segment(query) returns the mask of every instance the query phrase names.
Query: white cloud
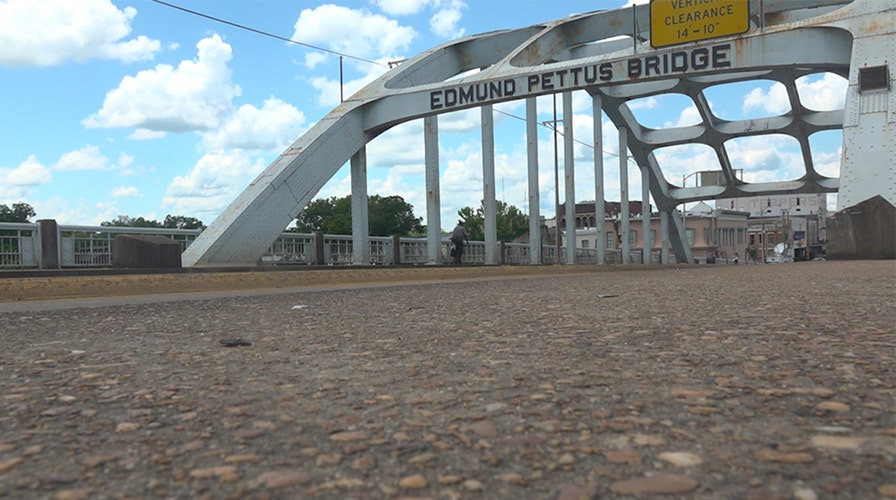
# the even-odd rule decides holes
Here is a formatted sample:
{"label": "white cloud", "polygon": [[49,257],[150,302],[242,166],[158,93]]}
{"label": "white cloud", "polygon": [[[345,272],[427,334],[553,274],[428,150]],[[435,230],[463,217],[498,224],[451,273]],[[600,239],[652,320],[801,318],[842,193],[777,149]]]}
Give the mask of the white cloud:
{"label": "white cloud", "polygon": [[462,12],[460,12],[468,6],[463,2],[458,0],[452,0],[447,2],[434,14],[430,20],[430,30],[438,36],[447,39],[457,38],[462,37],[465,33],[464,29],[457,27],[462,17]]}
{"label": "white cloud", "polygon": [[[325,77],[314,77],[309,80],[310,85],[318,92],[318,105],[325,108],[336,107],[340,102],[340,84],[338,80],[332,80]],[[345,91],[343,86],[342,94],[344,97]]]}
{"label": "white cloud", "polygon": [[133,157],[125,153],[120,154],[117,162],[113,163],[106,156],[101,153],[100,149],[96,146],[89,144],[80,149],[64,153],[53,167],[54,170],[61,171],[96,171],[122,169],[127,169],[133,161]]}
{"label": "white cloud", "polygon": [[817,172],[828,177],[840,177],[840,171],[842,152],[842,146],[833,152],[825,152],[813,154],[814,167]]}
{"label": "white cloud", "polygon": [[26,160],[16,167],[11,169],[6,169],[0,168],[0,185],[15,186],[35,186],[45,184],[52,180],[52,174],[49,168],[40,163],[34,155],[30,155]]}
{"label": "white cloud", "polygon": [[150,130],[143,128],[138,128],[127,138],[134,140],[149,140],[158,139],[166,136],[168,132],[160,131],[156,131]]}
{"label": "white cloud", "polygon": [[785,86],[779,83],[774,83],[767,92],[761,88],[755,88],[744,98],[743,107],[743,112],[746,114],[753,110],[760,110],[766,112],[770,116],[783,114],[789,111],[791,108],[788,95]]}
{"label": "white cloud", "polygon": [[326,4],[312,9],[303,9],[295,24],[294,40],[316,45],[323,45],[340,52],[368,58],[387,57],[406,50],[419,33],[410,26],[402,26],[396,21],[377,14],[373,14],[365,9],[356,9],[330,4]]}
{"label": "white cloud", "polygon": [[305,56],[305,66],[309,69],[313,69],[320,64],[324,62],[328,59],[327,53],[315,51],[313,52],[308,52]]}
{"label": "white cloud", "polygon": [[377,6],[387,14],[392,15],[409,15],[418,13],[425,9],[430,2],[427,0],[372,0],[372,3]]}
{"label": "white cloud", "polygon": [[143,36],[128,40],[122,40],[131,33],[131,23],[138,11],[130,6],[120,10],[108,0],[7,0],[0,3],[0,64],[10,66],[48,66],[62,63],[69,60],[81,62],[93,59],[112,59],[128,62],[152,59],[161,46],[160,42]]}
{"label": "white cloud", "polygon": [[[340,102],[340,82],[337,80],[331,80],[325,77],[315,77],[308,80],[312,87],[318,91],[318,103],[321,107],[328,108],[332,108],[338,106]],[[341,92],[342,97],[346,99],[350,98],[353,94],[378,77],[387,71],[386,67],[375,65],[367,65],[366,69],[367,73],[356,79],[343,82]]]}
{"label": "white cloud", "polygon": [[425,152],[421,144],[423,140],[423,127],[422,120],[414,120],[396,126],[377,137],[367,145],[366,151],[368,168],[390,167],[415,165],[419,173],[423,172],[423,164],[425,160]]}
{"label": "white cloud", "polygon": [[695,105],[691,105],[683,109],[678,116],[676,121],[672,122],[667,122],[664,127],[668,128],[685,127],[702,123],[703,119]]}
{"label": "white cloud", "polygon": [[840,109],[845,108],[845,101],[848,84],[847,80],[833,73],[825,73],[820,79],[808,78],[801,78],[796,81],[797,90],[801,101],[804,106],[810,109],[821,111]]}
{"label": "white cloud", "polygon": [[438,118],[439,133],[466,133],[479,129],[481,121],[480,108],[471,108],[442,114]]}
{"label": "white cloud", "polygon": [[62,171],[86,171],[107,170],[111,169],[109,159],[102,154],[97,146],[87,144],[81,149],[65,153],[61,156],[59,161],[54,165],[54,169]]}
{"label": "white cloud", "polygon": [[216,127],[232,106],[232,99],[241,93],[240,87],[231,81],[231,71],[228,64],[232,56],[231,47],[216,34],[197,43],[198,54],[196,59],[182,61],[177,68],[164,64],[157,65],[154,69],[142,71],[136,75],[124,77],[118,87],[108,93],[100,110],[83,121],[86,127],[135,127],[157,132],[179,132],[193,130],[206,130]]}
{"label": "white cloud", "polygon": [[134,157],[126,153],[120,153],[118,161],[118,166],[124,170],[128,169],[133,162],[134,161]]}
{"label": "white cloud", "polygon": [[143,197],[137,187],[131,186],[119,186],[112,189],[110,196],[114,198],[138,198]]}
{"label": "white cloud", "polygon": [[656,96],[651,96],[644,98],[635,99],[625,102],[632,110],[643,109],[655,109],[659,107],[659,102]]}
{"label": "white cloud", "polygon": [[216,217],[261,171],[264,165],[258,159],[254,161],[243,151],[236,150],[227,152],[214,152],[204,155],[197,163],[190,172],[183,176],[176,176],[168,186],[163,199],[163,206],[172,213],[185,214],[205,220]]}
{"label": "white cloud", "polygon": [[725,148],[734,169],[743,169],[743,180],[747,182],[764,182],[792,180],[800,177],[806,173],[798,143],[791,137],[780,134],[767,134],[759,136],[737,138],[726,142]]}
{"label": "white cloud", "polygon": [[32,204],[39,219],[55,219],[59,224],[82,225],[98,225],[102,222],[113,219],[122,213],[115,204],[108,202],[89,204],[83,199],[63,199],[59,197],[53,197],[46,200],[37,200]]}
{"label": "white cloud", "polygon": [[53,179],[50,169],[40,163],[32,154],[23,162],[15,168],[0,168],[0,204],[8,204],[17,203],[27,199],[36,187],[50,183]]}
{"label": "white cloud", "polygon": [[429,23],[430,31],[441,38],[449,39],[462,37],[465,33],[464,29],[457,27],[462,17],[462,10],[468,7],[466,3],[461,0],[372,0],[372,3],[389,15],[397,16],[418,14],[428,8],[435,10],[430,19]]}
{"label": "white cloud", "polygon": [[260,109],[250,105],[243,105],[218,129],[203,135],[203,141],[206,147],[211,150],[225,148],[256,149],[283,149],[300,135],[302,126],[306,120],[303,113],[293,106],[274,97],[269,97]]}

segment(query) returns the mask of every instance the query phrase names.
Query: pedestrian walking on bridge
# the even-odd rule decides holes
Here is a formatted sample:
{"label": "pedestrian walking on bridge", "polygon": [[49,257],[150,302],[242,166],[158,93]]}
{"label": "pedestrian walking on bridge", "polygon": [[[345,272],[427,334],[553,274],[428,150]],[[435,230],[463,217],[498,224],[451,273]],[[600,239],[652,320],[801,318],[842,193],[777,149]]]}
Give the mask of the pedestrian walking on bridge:
{"label": "pedestrian walking on bridge", "polygon": [[462,256],[465,248],[465,244],[468,243],[468,237],[467,230],[462,220],[459,220],[451,235],[450,239],[454,247],[452,254],[454,258],[453,263],[456,265],[460,265]]}

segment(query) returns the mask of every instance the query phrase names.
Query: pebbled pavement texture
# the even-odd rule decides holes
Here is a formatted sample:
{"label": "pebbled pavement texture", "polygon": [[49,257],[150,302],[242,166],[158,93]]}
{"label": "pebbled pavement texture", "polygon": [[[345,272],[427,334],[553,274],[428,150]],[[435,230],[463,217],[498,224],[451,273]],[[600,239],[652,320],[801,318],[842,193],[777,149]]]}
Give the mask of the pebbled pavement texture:
{"label": "pebbled pavement texture", "polygon": [[756,266],[464,268],[335,271],[329,278],[301,271],[230,277],[216,284],[211,275],[102,277],[99,286],[88,278],[0,278],[0,497],[74,499],[131,498],[467,498],[602,499],[629,498],[758,499],[893,498],[896,494],[896,306],[896,266],[893,261],[826,262]]}

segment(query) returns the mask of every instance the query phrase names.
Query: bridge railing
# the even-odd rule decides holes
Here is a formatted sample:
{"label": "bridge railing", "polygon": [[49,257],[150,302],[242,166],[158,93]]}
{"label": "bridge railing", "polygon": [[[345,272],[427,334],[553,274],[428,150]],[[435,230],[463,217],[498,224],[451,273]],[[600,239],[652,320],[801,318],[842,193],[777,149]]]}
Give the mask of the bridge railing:
{"label": "bridge railing", "polygon": [[[112,243],[116,236],[125,234],[163,236],[178,242],[185,248],[200,234],[201,230],[191,229],[147,228],[107,226],[58,225],[57,233],[59,268],[99,268],[112,266]],[[352,237],[348,235],[331,235],[290,232],[283,232],[262,256],[258,264],[266,266],[319,265],[350,265],[354,262]],[[39,268],[41,264],[41,225],[36,223],[0,223],[0,269],[20,269]],[[397,264],[422,265],[429,263],[428,240],[424,237],[369,237],[369,263],[373,265],[393,265]],[[528,243],[501,243],[497,263],[512,265],[529,265],[531,251]],[[485,264],[486,245],[483,241],[471,241],[466,247],[463,259],[464,264]],[[590,264],[596,261],[596,249],[578,248],[576,252],[575,264]],[[543,245],[542,250],[542,264],[553,264],[557,262],[557,254],[555,245]],[[443,239],[438,253],[442,263],[451,263],[449,239]],[[622,264],[621,251],[607,249],[605,262],[609,264]],[[632,251],[629,263],[641,263],[641,251]],[[651,254],[651,262],[659,262],[659,252]],[[560,262],[566,264],[565,251],[561,251]]]}
{"label": "bridge railing", "polygon": [[145,228],[133,227],[105,226],[87,226],[59,225],[58,234],[60,263],[61,267],[108,267],[112,265],[112,241],[119,235],[149,235],[162,236],[178,242],[184,250],[202,231],[195,229]]}
{"label": "bridge railing", "polygon": [[0,268],[19,268],[36,267],[39,263],[40,235],[38,225],[31,223],[2,223],[0,227]]}

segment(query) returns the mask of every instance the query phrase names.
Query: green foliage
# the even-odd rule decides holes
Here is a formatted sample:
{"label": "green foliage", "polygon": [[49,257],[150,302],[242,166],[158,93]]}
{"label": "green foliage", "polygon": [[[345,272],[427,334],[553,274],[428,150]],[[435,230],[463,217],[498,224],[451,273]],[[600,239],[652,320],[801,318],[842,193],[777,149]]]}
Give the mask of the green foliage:
{"label": "green foliage", "polygon": [[22,202],[14,203],[11,208],[4,204],[0,204],[0,222],[5,222],[22,223],[29,222],[30,217],[35,217],[36,213],[33,208],[29,204]]}
{"label": "green foliage", "polygon": [[[522,211],[513,205],[509,205],[496,199],[496,229],[498,241],[511,242],[528,232],[528,218]],[[470,240],[484,241],[484,209],[482,205],[474,211],[471,207],[464,207],[458,211],[459,218],[464,221]]]}
{"label": "green foliage", "polygon": [[[371,236],[409,235],[422,234],[425,230],[421,218],[414,217],[412,205],[399,196],[382,197],[378,195],[368,197],[368,216],[369,232]],[[341,198],[315,199],[297,216],[295,231],[305,233],[316,231],[322,231],[327,234],[339,234],[346,235],[352,233],[352,218],[351,195]]]}
{"label": "green foliage", "polygon": [[484,218],[482,209],[476,210],[470,207],[464,207],[457,211],[459,219],[463,221],[467,231],[468,239],[476,241],[484,241]]}
{"label": "green foliage", "polygon": [[378,194],[368,198],[369,212],[369,230],[371,236],[383,236],[398,235],[402,236],[423,234],[425,230],[421,218],[414,217],[413,206],[399,196],[380,197]]}
{"label": "green foliage", "polygon": [[111,221],[105,221],[101,222],[100,226],[121,227],[139,227],[158,228],[163,227],[161,223],[155,220],[146,220],[145,218],[141,217],[134,218],[126,215],[119,215],[117,218]]}
{"label": "green foliage", "polygon": [[349,196],[342,198],[316,199],[311,201],[299,215],[296,219],[296,231],[304,233],[310,233],[314,231],[322,231],[327,234],[351,234],[351,201]]}
{"label": "green foliage", "polygon": [[163,223],[156,220],[148,220],[142,217],[135,218],[125,215],[120,215],[112,221],[105,221],[101,222],[101,226],[114,227],[130,227],[153,228],[190,229],[201,229],[203,225],[202,221],[194,217],[167,215]]}
{"label": "green foliage", "polygon": [[162,227],[166,228],[187,229],[201,229],[204,225],[202,221],[196,218],[178,215],[176,216],[168,214],[165,218]]}

